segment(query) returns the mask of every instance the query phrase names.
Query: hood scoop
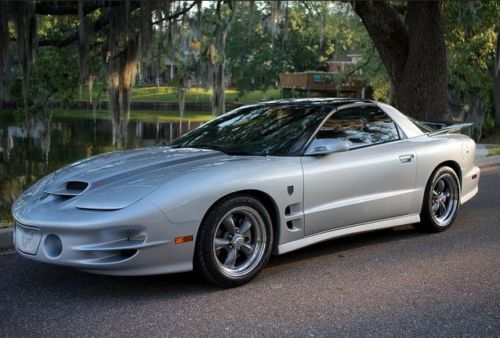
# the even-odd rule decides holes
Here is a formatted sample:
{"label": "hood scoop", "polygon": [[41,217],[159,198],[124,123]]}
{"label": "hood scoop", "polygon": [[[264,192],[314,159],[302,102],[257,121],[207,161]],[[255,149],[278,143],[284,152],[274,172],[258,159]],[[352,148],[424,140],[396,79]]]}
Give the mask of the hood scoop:
{"label": "hood scoop", "polygon": [[82,194],[89,186],[89,182],[77,181],[67,181],[52,188],[46,191],[46,193],[53,195],[59,196],[65,199],[68,199]]}

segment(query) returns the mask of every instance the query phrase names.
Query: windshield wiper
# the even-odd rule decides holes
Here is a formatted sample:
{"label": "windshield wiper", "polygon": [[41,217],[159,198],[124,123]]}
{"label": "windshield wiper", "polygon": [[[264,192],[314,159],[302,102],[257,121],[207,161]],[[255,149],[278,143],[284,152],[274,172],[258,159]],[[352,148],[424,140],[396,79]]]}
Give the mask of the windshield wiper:
{"label": "windshield wiper", "polygon": [[253,153],[244,150],[238,149],[226,149],[222,151],[226,153],[226,154],[233,155],[247,155],[254,156],[258,156],[261,154]]}

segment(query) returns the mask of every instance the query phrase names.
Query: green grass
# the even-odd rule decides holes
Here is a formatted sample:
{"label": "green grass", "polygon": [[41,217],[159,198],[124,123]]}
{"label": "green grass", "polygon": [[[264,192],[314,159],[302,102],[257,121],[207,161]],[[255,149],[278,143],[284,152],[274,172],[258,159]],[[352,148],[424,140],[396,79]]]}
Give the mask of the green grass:
{"label": "green grass", "polygon": [[[174,87],[138,87],[132,89],[132,101],[138,101],[157,102],[161,101],[168,102],[173,102],[177,101],[177,89]],[[238,97],[238,91],[233,89],[228,89],[225,91],[226,95],[226,102],[236,102],[251,103],[268,100],[279,99],[281,98],[281,91],[275,87],[266,91],[252,91],[241,97]],[[186,102],[210,102],[211,90],[206,90],[202,88],[191,88],[186,90]],[[105,89],[102,85],[95,85],[93,92],[93,97],[95,100],[98,96],[100,90],[101,92],[99,97],[100,101],[107,101],[107,96]],[[88,100],[88,91],[84,88],[82,91],[81,100]],[[78,97],[74,99],[80,99]]]}
{"label": "green grass", "polygon": [[486,147],[490,156],[493,155],[500,155],[500,145],[486,145]]}
{"label": "green grass", "polygon": [[11,221],[2,221],[4,220],[0,221],[0,228],[5,228],[12,227],[13,225]]}
{"label": "green grass", "polygon": [[5,228],[13,226],[11,225],[13,224],[9,224],[11,223],[6,221],[7,220],[3,221],[5,220],[0,220],[0,228]]}
{"label": "green grass", "polygon": [[[179,121],[179,111],[155,110],[131,110],[131,120],[138,120],[148,122],[154,122],[158,121],[160,122]],[[87,110],[78,110],[55,110],[53,113],[53,119],[93,119],[93,113]],[[212,119],[212,115],[208,112],[194,111],[186,111],[184,114],[183,120],[208,121]],[[101,110],[96,112],[96,119],[109,119],[109,112]]]}
{"label": "green grass", "polygon": [[489,156],[494,155],[500,155],[500,128],[493,128],[489,131],[487,136],[482,138],[480,142],[481,143],[485,144],[489,154],[488,153]]}
{"label": "green grass", "polygon": [[[179,111],[165,110],[157,109],[159,110],[132,110],[130,117],[132,121],[137,120],[145,122],[166,122],[179,121]],[[91,111],[86,109],[56,109],[52,111],[52,118],[56,120],[87,119],[93,119],[94,117]],[[205,122],[211,120],[213,117],[210,112],[198,111],[185,111],[182,121],[192,120],[190,121]],[[104,110],[98,110],[95,115],[96,119],[110,120],[110,117],[108,111]],[[3,116],[11,116],[17,114],[13,109],[0,109],[0,119]]]}

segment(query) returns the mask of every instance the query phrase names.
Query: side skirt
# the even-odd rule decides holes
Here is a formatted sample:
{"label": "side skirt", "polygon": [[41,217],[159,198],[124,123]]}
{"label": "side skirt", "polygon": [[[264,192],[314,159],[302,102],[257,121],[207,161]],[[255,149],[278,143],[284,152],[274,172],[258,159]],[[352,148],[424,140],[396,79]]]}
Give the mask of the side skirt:
{"label": "side skirt", "polygon": [[290,252],[313,244],[332,239],[350,235],[359,233],[366,232],[408,224],[416,223],[420,222],[420,215],[417,214],[403,216],[387,219],[381,221],[359,224],[341,228],[308,236],[301,239],[286,243],[278,246],[277,250],[277,254],[282,254]]}

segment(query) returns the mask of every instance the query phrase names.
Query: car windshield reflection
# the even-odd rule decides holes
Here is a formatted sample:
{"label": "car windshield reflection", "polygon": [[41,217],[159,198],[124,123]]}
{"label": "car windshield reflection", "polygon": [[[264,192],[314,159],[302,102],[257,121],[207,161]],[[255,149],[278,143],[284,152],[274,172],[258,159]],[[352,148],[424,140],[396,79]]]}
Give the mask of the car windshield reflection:
{"label": "car windshield reflection", "polygon": [[196,129],[174,141],[172,146],[179,147],[210,148],[230,154],[253,155],[299,155],[319,124],[334,107],[327,104],[284,104],[251,106],[236,110],[220,117]]}

